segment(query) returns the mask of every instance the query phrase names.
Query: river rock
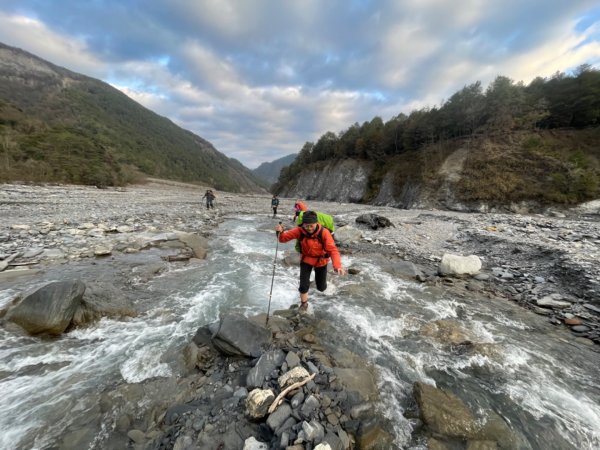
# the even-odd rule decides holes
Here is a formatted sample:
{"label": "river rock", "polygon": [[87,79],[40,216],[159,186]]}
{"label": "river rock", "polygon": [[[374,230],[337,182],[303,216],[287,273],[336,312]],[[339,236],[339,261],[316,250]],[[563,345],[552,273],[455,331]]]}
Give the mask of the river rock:
{"label": "river rock", "polygon": [[97,256],[107,256],[111,254],[112,250],[109,246],[105,245],[99,245],[94,247],[94,255]]}
{"label": "river rock", "polygon": [[359,449],[380,450],[386,450],[392,448],[393,440],[392,436],[386,431],[382,427],[377,420],[373,419],[361,422],[356,442]]}
{"label": "river rock", "polygon": [[365,400],[376,397],[378,392],[376,383],[373,374],[368,369],[354,368],[345,368],[337,367],[333,369],[339,381],[351,391],[357,392],[361,399]]}
{"label": "river rock", "polygon": [[257,440],[252,436],[245,440],[243,450],[268,450],[268,444],[261,442]]}
{"label": "river rock", "polygon": [[414,280],[423,275],[422,271],[415,266],[415,264],[409,261],[401,260],[397,260],[387,264],[383,264],[382,268],[387,272],[401,278],[409,280]]}
{"label": "river rock", "polygon": [[303,380],[310,376],[308,372],[304,367],[298,366],[290,370],[279,377],[278,380],[279,385],[282,389],[290,385]]}
{"label": "river rock", "polygon": [[494,441],[471,440],[468,440],[466,450],[497,450],[498,446],[496,442]]}
{"label": "river rock", "polygon": [[78,326],[83,325],[98,320],[103,317],[110,317],[114,318],[125,317],[133,317],[137,314],[132,302],[122,291],[117,289],[112,284],[99,282],[101,283],[88,283],[81,302],[72,318],[72,324]]}
{"label": "river rock", "polygon": [[317,420],[312,420],[309,422],[306,421],[302,422],[302,429],[304,432],[305,437],[307,441],[316,443],[320,443],[323,439],[325,435],[325,431],[323,427]]}
{"label": "river rock", "polygon": [[428,336],[434,339],[438,342],[447,345],[455,345],[472,341],[473,337],[459,321],[452,319],[442,319],[430,322],[429,322],[422,326],[420,331],[423,335]]}
{"label": "river rock", "polygon": [[394,226],[391,221],[387,218],[376,214],[362,214],[355,219],[356,223],[368,225],[371,229],[376,230],[379,228],[392,227]]}
{"label": "river rock", "polygon": [[216,349],[226,355],[235,356],[254,357],[258,357],[262,354],[262,350],[271,342],[271,331],[249,320],[245,317],[239,314],[225,314],[219,322],[209,325],[211,332],[213,331],[212,342]]}
{"label": "river rock", "polygon": [[335,232],[335,240],[343,244],[349,244],[357,242],[362,238],[362,232],[356,228],[349,226],[345,226],[337,228]]}
{"label": "river rock", "polygon": [[551,296],[546,296],[536,300],[536,304],[541,307],[550,308],[556,308],[561,309],[570,307],[571,303],[565,301],[553,299]]}
{"label": "river rock", "polygon": [[477,274],[482,267],[481,259],[475,255],[463,256],[446,253],[443,256],[438,269],[439,275],[458,275],[467,274],[472,275]]}
{"label": "river rock", "polygon": [[262,390],[264,389],[255,389],[251,391],[246,399],[246,413],[250,418],[259,419],[266,416],[269,407],[275,398],[274,392],[270,389]]}
{"label": "river rock", "polygon": [[284,252],[283,257],[283,264],[289,266],[300,266],[300,254],[296,251],[294,249]]}
{"label": "river rock", "polygon": [[475,438],[481,427],[475,417],[461,400],[453,394],[430,385],[420,382],[415,382],[414,387],[414,392],[415,398],[419,407],[420,417],[426,427],[434,433],[458,439]]}
{"label": "river rock", "polygon": [[300,359],[296,353],[291,351],[289,352],[288,352],[286,356],[285,361],[289,369],[290,368],[291,369],[295,367],[300,365]]}
{"label": "river rock", "polygon": [[63,333],[70,323],[83,297],[86,287],[81,281],[61,281],[50,283],[25,296],[22,301],[8,312],[7,319],[19,325],[32,335],[44,333],[55,335]]}
{"label": "river rock", "polygon": [[314,450],[333,450],[329,443],[325,442],[326,443],[321,443],[314,447]]}
{"label": "river rock", "polygon": [[207,255],[208,244],[208,240],[202,236],[193,233],[177,232],[177,235],[180,241],[184,243],[191,248],[193,252],[195,257],[199,259],[205,259]]}
{"label": "river rock", "polygon": [[283,403],[272,413],[271,413],[267,419],[267,425],[274,431],[278,429],[288,418],[292,414],[292,410],[291,406],[287,403]]}
{"label": "river rock", "polygon": [[246,379],[246,383],[249,388],[260,387],[264,383],[266,378],[276,369],[281,365],[285,358],[285,353],[279,349],[263,353],[256,364],[249,372]]}

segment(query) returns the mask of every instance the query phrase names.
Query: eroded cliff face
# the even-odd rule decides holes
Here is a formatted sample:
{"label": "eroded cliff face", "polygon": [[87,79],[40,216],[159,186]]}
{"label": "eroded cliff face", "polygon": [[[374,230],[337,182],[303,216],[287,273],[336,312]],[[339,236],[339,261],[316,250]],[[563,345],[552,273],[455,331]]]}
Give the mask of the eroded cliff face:
{"label": "eroded cliff face", "polygon": [[[597,200],[600,196],[599,185],[600,156],[597,144],[600,138],[600,127],[583,130],[556,130],[528,132],[516,132],[512,134],[455,140],[443,143],[434,143],[416,152],[407,152],[387,158],[383,163],[355,160],[320,161],[311,165],[295,164],[304,169],[278,193],[289,197],[345,202],[358,202],[402,208],[434,208],[470,212],[499,212],[534,213],[557,209],[561,210],[585,201]],[[293,174],[287,173],[286,180]]]}
{"label": "eroded cliff face", "polygon": [[289,185],[280,195],[287,197],[296,197],[306,199],[316,199],[329,201],[350,202],[361,202],[366,194],[368,181],[373,165],[367,162],[354,160],[332,161],[321,169],[314,169],[310,168],[303,171],[296,181]]}

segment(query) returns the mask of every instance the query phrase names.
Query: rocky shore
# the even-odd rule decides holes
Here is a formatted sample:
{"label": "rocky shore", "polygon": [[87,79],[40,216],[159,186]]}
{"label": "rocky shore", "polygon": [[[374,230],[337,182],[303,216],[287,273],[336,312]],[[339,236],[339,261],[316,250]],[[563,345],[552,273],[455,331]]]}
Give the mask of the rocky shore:
{"label": "rocky shore", "polygon": [[[265,333],[265,316],[249,318],[230,313],[216,323],[201,327],[182,352],[184,370],[179,378],[152,380],[137,384],[122,384],[104,394],[99,410],[118,409],[122,411],[113,423],[102,426],[110,430],[103,444],[108,448],[253,449],[393,449],[393,428],[377,411],[376,371],[347,349],[339,348],[317,330],[324,328],[319,319],[292,309],[275,312]],[[442,211],[400,210],[375,206],[308,201],[310,207],[334,215],[338,228],[336,238],[344,255],[371,255],[382,267],[392,261],[398,276],[451,290],[457,296],[500,297],[536,312],[558,327],[568,327],[575,342],[593,347],[600,342],[600,230],[598,210],[593,208],[537,215],[495,214],[473,214]],[[132,276],[149,278],[173,264],[193,264],[207,255],[207,239],[224,218],[234,215],[270,215],[270,197],[217,193],[216,210],[207,210],[200,200],[205,188],[155,180],[148,184],[116,189],[68,186],[1,185],[0,195],[0,283],[13,295],[0,305],[0,316],[4,327],[29,327],[20,317],[29,317],[38,304],[32,299],[29,311],[19,313],[27,293],[43,273],[57,266],[119,262],[119,256],[156,250],[162,263],[116,274],[113,280],[88,284],[85,295],[72,290],[77,306],[64,309],[55,324],[46,329],[30,328],[31,333],[59,334],[103,317],[127,317],[138,313],[126,295],[110,296],[115,289],[126,293]],[[466,406],[450,393],[421,384],[415,386],[414,425],[423,429],[430,448],[450,448],[459,441],[475,448],[513,448],[520,438],[492,419],[483,429]],[[94,442],[94,433],[83,428],[66,432],[58,448],[80,448]],[[445,270],[442,262],[453,256],[475,255],[477,270]],[[282,199],[280,211],[291,214],[294,199]],[[148,404],[144,411],[131,409],[136,404]]]}

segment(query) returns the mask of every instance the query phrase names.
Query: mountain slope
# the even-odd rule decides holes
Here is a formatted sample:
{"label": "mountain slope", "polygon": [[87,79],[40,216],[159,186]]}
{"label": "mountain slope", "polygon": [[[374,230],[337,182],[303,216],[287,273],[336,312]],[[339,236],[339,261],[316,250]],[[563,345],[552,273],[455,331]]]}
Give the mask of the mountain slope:
{"label": "mountain slope", "polygon": [[571,205],[600,199],[600,71],[585,63],[570,74],[557,73],[549,78],[537,77],[527,85],[499,75],[485,90],[479,82],[464,86],[441,105],[414,110],[408,115],[401,113],[385,122],[378,116],[362,124],[356,123],[337,133],[329,131],[322,135],[316,143],[306,142],[292,164],[281,171],[279,179],[270,189],[281,195],[345,201],[358,201],[407,207],[414,205],[483,210],[494,207],[513,209],[526,202],[541,208],[550,205]]}
{"label": "mountain slope", "polygon": [[273,161],[262,163],[258,168],[251,170],[255,175],[271,184],[275,183],[278,178],[282,168],[291,164],[296,158],[297,154],[291,154]]}
{"label": "mountain slope", "polygon": [[247,168],[217,151],[209,142],[145,108],[108,84],[54,65],[19,49],[0,44],[0,175],[0,181],[20,180],[49,181],[104,185],[125,184],[145,175],[168,179],[206,184],[218,189],[236,192],[259,192],[264,184]]}
{"label": "mountain slope", "polygon": [[408,208],[438,208],[458,210],[486,211],[492,208],[517,211],[536,210],[552,205],[571,205],[600,198],[600,127],[579,130],[568,129],[517,131],[493,137],[459,138],[422,147],[419,151],[408,152],[390,157],[383,162],[376,162],[363,159],[352,159],[320,161],[296,170],[286,183],[274,187],[281,196],[347,202],[359,202]]}

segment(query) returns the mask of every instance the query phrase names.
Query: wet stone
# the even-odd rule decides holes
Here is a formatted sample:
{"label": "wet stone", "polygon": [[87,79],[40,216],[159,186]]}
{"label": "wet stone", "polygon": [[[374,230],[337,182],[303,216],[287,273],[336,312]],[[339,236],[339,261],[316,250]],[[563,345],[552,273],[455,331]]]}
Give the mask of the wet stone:
{"label": "wet stone", "polygon": [[576,318],[566,318],[564,322],[565,322],[566,325],[570,325],[572,326],[577,325],[581,325],[582,323],[582,321],[580,319]]}
{"label": "wet stone", "polygon": [[310,395],[306,400],[301,408],[301,412],[303,416],[308,417],[319,407],[319,401],[314,395]]}
{"label": "wet stone", "polygon": [[278,429],[290,416],[292,412],[292,409],[290,405],[285,403],[280,406],[271,414],[269,416],[267,420],[267,425],[274,431]]}

